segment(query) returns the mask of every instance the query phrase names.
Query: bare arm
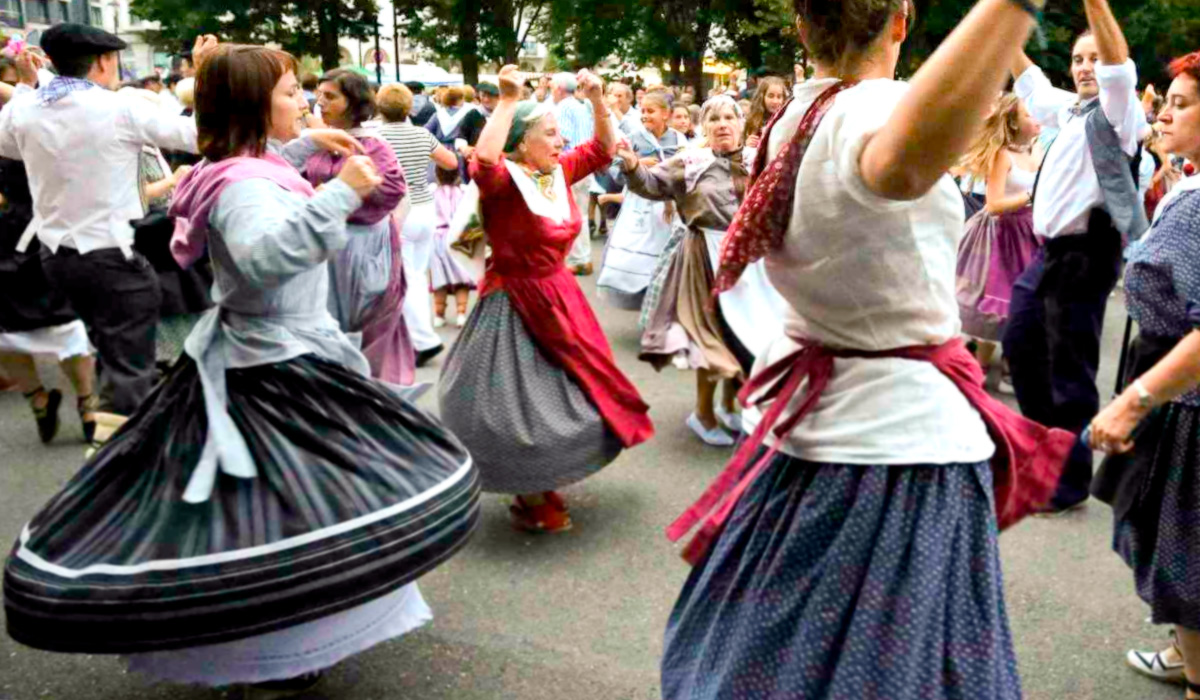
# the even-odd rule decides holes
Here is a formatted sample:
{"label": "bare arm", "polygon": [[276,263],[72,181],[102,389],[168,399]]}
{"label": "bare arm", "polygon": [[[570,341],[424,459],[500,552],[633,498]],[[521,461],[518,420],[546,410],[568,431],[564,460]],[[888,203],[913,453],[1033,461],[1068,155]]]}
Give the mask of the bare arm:
{"label": "bare arm", "polygon": [[443,145],[439,144],[435,150],[431,154],[431,158],[439,169],[446,170],[455,170],[458,166],[458,160],[454,153]]}
{"label": "bare arm", "polygon": [[519,72],[515,66],[508,65],[502,69],[498,78],[501,94],[497,106],[485,126],[476,145],[475,159],[486,165],[494,165],[501,162],[504,156],[504,146],[513,122],[519,99],[521,82]]}
{"label": "bare arm", "polygon": [[1007,181],[1011,168],[1011,156],[1002,150],[997,156],[992,166],[987,179],[986,208],[989,214],[997,215],[1020,209],[1030,203],[1030,193],[1027,192],[1011,196],[1006,196]]}
{"label": "bare arm", "polygon": [[1020,51],[1014,58],[1011,65],[1011,71],[1013,79],[1016,80],[1030,68],[1035,65],[1024,51]]}
{"label": "bare arm", "polygon": [[891,200],[914,200],[926,194],[967,149],[983,120],[980,105],[988,104],[1002,87],[1010,68],[1034,25],[1033,17],[1009,0],[981,0],[917,73],[908,92],[898,105],[885,126],[866,144],[859,162],[864,185],[878,195]]}
{"label": "bare arm", "polygon": [[604,86],[601,78],[584,69],[578,75],[579,85],[585,91],[586,95],[592,106],[595,126],[595,137],[604,148],[606,152],[610,157],[616,154],[616,134],[609,117],[608,109],[604,97]]}
{"label": "bare arm", "polygon": [[1121,29],[1106,0],[1084,0],[1084,6],[1091,31],[1095,37],[1101,63],[1107,65],[1123,65],[1130,57],[1128,45]]}

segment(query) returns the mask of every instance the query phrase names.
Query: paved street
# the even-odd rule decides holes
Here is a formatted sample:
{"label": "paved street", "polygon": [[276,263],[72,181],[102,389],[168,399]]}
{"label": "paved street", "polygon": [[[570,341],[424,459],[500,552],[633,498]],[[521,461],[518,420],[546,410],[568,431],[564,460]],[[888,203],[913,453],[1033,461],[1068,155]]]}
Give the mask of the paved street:
{"label": "paved street", "polygon": [[[568,490],[576,525],[572,532],[554,537],[529,537],[508,528],[505,500],[485,495],[481,528],[467,550],[421,581],[421,589],[436,613],[434,621],[419,632],[377,647],[336,667],[315,691],[303,697],[313,700],[492,700],[650,700],[658,697],[658,665],[664,621],[688,570],[661,532],[700,492],[730,454],[701,445],[683,425],[693,399],[693,375],[670,369],[659,375],[637,359],[636,314],[596,306],[621,365],[649,401],[658,433],[651,443],[628,452],[602,473]],[[1027,699],[1034,700],[1129,699],[1165,700],[1182,697],[1182,689],[1142,680],[1124,667],[1123,656],[1128,647],[1157,648],[1166,641],[1166,630],[1146,624],[1147,608],[1135,597],[1130,573],[1110,549],[1110,512],[1094,501],[1087,510],[1062,519],[1026,521],[1001,539],[1008,601]],[[0,700],[162,699],[199,700],[239,696],[209,689],[146,685],[112,657],[55,655],[26,649],[0,634]],[[0,538],[11,543],[28,517],[79,467],[83,453],[77,421],[64,404],[64,429],[54,445],[42,447],[21,396],[0,394]],[[1100,386],[1110,393],[1124,318],[1119,300],[1111,307]],[[437,360],[420,378],[435,381],[439,369]],[[594,302],[594,277],[584,282]],[[432,410],[435,403],[429,395],[422,402]]]}

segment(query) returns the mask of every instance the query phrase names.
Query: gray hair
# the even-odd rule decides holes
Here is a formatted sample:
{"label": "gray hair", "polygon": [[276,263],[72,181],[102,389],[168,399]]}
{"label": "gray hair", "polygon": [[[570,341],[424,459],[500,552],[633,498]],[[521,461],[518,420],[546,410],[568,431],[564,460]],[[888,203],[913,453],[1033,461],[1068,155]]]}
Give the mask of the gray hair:
{"label": "gray hair", "polygon": [[574,93],[577,89],[577,80],[574,74],[566,72],[562,72],[554,75],[552,79],[552,84],[556,87],[562,88],[570,93]]}
{"label": "gray hair", "polygon": [[732,107],[739,120],[744,120],[745,118],[743,111],[737,101],[727,94],[722,94],[710,98],[702,105],[700,119],[702,124],[707,122],[709,115],[713,112],[726,107]]}
{"label": "gray hair", "polygon": [[633,98],[633,93],[632,88],[627,84],[619,81],[615,81],[611,83],[610,82],[608,90],[610,94],[615,91],[622,91],[630,97]]}

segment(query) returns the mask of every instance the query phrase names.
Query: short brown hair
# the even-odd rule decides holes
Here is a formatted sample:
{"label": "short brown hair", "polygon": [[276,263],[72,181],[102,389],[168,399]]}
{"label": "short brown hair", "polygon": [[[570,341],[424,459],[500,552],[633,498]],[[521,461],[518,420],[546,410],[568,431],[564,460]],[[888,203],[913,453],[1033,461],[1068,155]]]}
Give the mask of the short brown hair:
{"label": "short brown hair", "polygon": [[200,64],[197,70],[195,94],[195,116],[197,123],[199,152],[212,162],[247,152],[257,157],[265,151],[270,125],[273,92],[280,79],[288,72],[296,72],[298,65],[296,59],[286,52],[261,46],[230,44],[219,44],[212,55]]}
{"label": "short brown hair", "polygon": [[862,58],[863,54],[882,33],[896,13],[907,10],[909,27],[915,22],[915,3],[911,0],[844,0],[840,2],[830,2],[823,0],[794,0],[795,13],[806,29],[807,48],[813,58],[822,63],[844,68]]}
{"label": "short brown hair", "polygon": [[454,107],[459,105],[463,102],[464,96],[464,91],[462,87],[458,86],[451,86],[446,89],[442,99],[444,108]]}
{"label": "short brown hair", "polygon": [[375,94],[367,78],[355,72],[343,69],[335,69],[324,74],[320,79],[321,83],[333,83],[347,100],[347,116],[351,124],[356,127],[373,118],[375,114]]}
{"label": "short brown hair", "polygon": [[377,110],[386,122],[403,122],[409,115],[412,108],[414,97],[411,90],[403,84],[396,83],[383,86],[377,94],[376,101]]}

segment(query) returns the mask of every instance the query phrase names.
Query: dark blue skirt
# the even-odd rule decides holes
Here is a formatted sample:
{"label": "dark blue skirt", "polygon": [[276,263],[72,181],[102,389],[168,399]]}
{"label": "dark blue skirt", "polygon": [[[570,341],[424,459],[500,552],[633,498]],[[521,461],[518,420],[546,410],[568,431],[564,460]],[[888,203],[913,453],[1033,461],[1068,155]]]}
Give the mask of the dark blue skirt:
{"label": "dark blue skirt", "polygon": [[1012,700],[1022,697],[1005,606],[992,499],[992,476],[988,463],[927,466],[818,465],[781,454],[747,491],[705,561],[693,570],[669,620],[662,670],[664,700],[874,698],[894,700]]}

